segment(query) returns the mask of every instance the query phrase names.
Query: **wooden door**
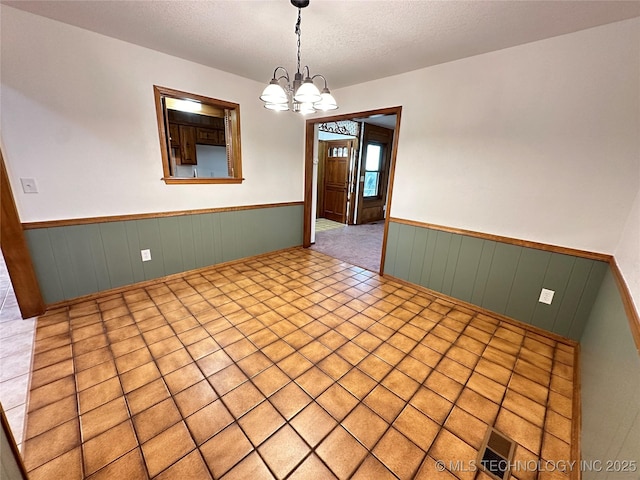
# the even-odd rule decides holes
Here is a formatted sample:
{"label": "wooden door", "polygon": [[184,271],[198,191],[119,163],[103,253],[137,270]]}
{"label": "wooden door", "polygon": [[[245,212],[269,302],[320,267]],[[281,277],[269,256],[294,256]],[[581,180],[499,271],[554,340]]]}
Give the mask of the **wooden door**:
{"label": "wooden door", "polygon": [[352,157],[353,144],[353,140],[334,140],[326,142],[326,150],[324,180],[324,204],[323,217],[341,223],[347,223],[348,193],[349,183],[350,161]]}
{"label": "wooden door", "polygon": [[362,152],[359,170],[357,225],[385,219],[385,210],[388,193],[389,173],[394,130],[370,124],[364,124],[362,140]]}

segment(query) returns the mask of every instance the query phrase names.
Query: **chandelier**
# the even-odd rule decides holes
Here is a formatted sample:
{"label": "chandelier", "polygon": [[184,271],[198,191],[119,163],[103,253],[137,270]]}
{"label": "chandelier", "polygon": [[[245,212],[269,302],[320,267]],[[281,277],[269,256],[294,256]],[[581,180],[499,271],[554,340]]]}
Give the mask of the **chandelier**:
{"label": "chandelier", "polygon": [[[263,92],[260,98],[264,103],[265,108],[277,111],[291,110],[304,115],[316,112],[317,110],[324,111],[334,110],[338,108],[337,103],[328,88],[326,78],[322,75],[318,74],[311,76],[309,67],[305,66],[301,69],[300,41],[301,33],[301,9],[309,5],[309,0],[290,0],[292,5],[298,9],[298,16],[295,31],[297,38],[297,69],[292,82],[288,71],[283,66],[278,66],[274,71],[273,78]],[[321,78],[324,82],[324,87],[321,92],[313,82],[317,78]]]}

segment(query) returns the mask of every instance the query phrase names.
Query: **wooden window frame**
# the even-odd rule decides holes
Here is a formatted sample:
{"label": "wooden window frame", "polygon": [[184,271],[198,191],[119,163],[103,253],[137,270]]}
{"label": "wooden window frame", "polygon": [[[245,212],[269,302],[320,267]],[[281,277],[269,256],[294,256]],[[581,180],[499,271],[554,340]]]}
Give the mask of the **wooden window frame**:
{"label": "wooden window frame", "polygon": [[[240,130],[240,104],[154,85],[154,95],[163,168],[164,175],[162,179],[166,184],[239,184],[243,182],[242,172]],[[228,113],[225,117],[225,129],[227,161],[230,169],[234,172],[232,177],[205,177],[183,178],[171,175],[169,145],[168,124],[163,99],[167,97],[183,100],[193,100],[222,109]]]}
{"label": "wooden window frame", "polygon": [[[369,201],[380,200],[382,197],[381,191],[382,183],[385,177],[386,147],[388,145],[375,141],[370,141],[365,144],[365,156],[363,164],[363,172],[366,184],[366,172],[376,172],[378,175],[378,179],[376,193],[375,195],[367,196],[364,195],[364,184],[363,187],[363,201],[365,202]],[[375,145],[380,147],[381,152],[379,160],[378,170],[367,170],[366,165],[366,155],[368,155],[368,151],[369,145]]]}

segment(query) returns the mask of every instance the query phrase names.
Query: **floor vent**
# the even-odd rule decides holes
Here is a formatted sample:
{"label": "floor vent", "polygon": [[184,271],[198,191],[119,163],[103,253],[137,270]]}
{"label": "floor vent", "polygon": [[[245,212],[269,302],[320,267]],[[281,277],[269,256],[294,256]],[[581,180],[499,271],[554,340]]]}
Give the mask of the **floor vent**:
{"label": "floor vent", "polygon": [[478,461],[480,468],[490,476],[496,480],[507,480],[510,476],[510,470],[515,448],[515,442],[492,428],[487,433],[480,451],[480,456]]}

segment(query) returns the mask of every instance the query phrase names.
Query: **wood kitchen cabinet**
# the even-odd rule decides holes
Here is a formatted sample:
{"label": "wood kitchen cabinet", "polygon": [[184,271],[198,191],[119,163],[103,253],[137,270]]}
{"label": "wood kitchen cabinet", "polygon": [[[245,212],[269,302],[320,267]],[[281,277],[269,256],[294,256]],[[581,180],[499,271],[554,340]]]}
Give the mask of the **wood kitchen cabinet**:
{"label": "wood kitchen cabinet", "polygon": [[196,128],[191,126],[179,125],[180,151],[180,164],[185,165],[197,165],[196,148]]}
{"label": "wood kitchen cabinet", "polygon": [[220,146],[225,146],[224,130],[211,129],[205,128],[197,128],[196,132],[197,138],[197,143],[202,144]]}
{"label": "wood kitchen cabinet", "polygon": [[224,119],[220,118],[177,111],[169,111],[169,132],[171,152],[176,165],[197,165],[197,157],[196,144],[219,146],[226,146]]}
{"label": "wood kitchen cabinet", "polygon": [[170,123],[169,125],[170,145],[172,148],[176,148],[180,146],[179,129],[179,125]]}

